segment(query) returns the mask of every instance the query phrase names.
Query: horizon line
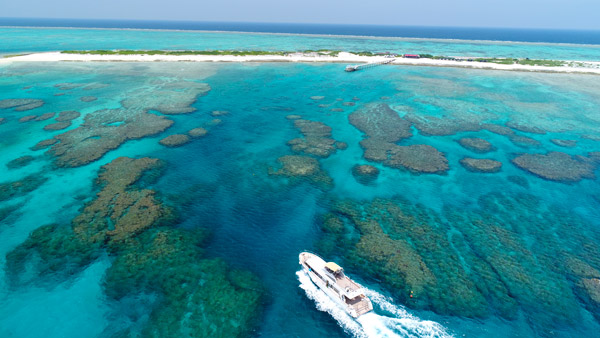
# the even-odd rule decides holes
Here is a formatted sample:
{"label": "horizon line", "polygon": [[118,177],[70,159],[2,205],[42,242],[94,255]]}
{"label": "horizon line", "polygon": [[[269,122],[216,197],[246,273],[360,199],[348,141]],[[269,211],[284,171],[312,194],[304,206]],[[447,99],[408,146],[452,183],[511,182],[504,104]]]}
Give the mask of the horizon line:
{"label": "horizon line", "polygon": [[[343,26],[355,26],[359,27],[363,26],[372,27],[399,27],[426,28],[483,29],[531,30],[552,31],[575,31],[596,32],[600,33],[600,28],[596,29],[584,28],[560,28],[538,27],[511,27],[489,26],[445,26],[415,25],[374,24],[360,23],[354,23],[350,24],[344,23],[327,23],[305,22],[280,22],[258,21],[224,21],[202,20],[193,20],[173,19],[169,20],[163,19],[127,19],[123,18],[119,19],[109,18],[83,18],[65,17],[61,18],[43,17],[0,17],[0,20],[7,19],[17,20],[21,19],[26,20],[51,20],[55,21],[68,20],[91,21],[122,22],[166,22],[197,23],[214,23],[243,24],[262,24],[285,25],[298,25]],[[64,26],[56,26],[57,28]]]}

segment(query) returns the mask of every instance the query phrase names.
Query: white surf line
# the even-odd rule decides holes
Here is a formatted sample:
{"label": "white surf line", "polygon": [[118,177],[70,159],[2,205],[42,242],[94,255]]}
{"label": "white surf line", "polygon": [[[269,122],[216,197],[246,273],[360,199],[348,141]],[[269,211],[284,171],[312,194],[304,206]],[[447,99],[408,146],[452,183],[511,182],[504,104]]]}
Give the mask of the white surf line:
{"label": "white surf line", "polygon": [[[183,61],[190,62],[290,62],[313,63],[368,63],[389,60],[382,56],[363,56],[341,51],[337,56],[310,54],[299,52],[286,55],[161,55],[135,54],[126,55],[108,54],[104,55],[96,54],[75,54],[56,52],[41,52],[23,55],[11,56],[0,58],[0,63],[25,62],[179,62]],[[408,66],[421,66],[446,67],[510,71],[521,71],[555,73],[591,74],[600,75],[600,63],[591,61],[564,61],[578,63],[586,65],[585,67],[561,66],[556,67],[512,64],[498,64],[490,62],[443,60],[430,59],[426,58],[416,59],[398,57],[389,64]]]}
{"label": "white surf line", "polygon": [[390,317],[371,312],[362,316],[355,320],[342,308],[332,300],[309,279],[311,278],[302,271],[297,271],[297,275],[300,282],[300,287],[305,291],[308,298],[314,301],[318,310],[329,313],[345,331],[355,337],[360,338],[388,337],[391,338],[402,337],[419,338],[423,337],[438,338],[443,338],[452,337],[441,325],[435,322],[421,320],[417,317],[410,314],[402,307],[393,304],[390,299],[372,290],[366,289],[366,295],[370,298],[373,303],[384,311],[391,314],[394,317]]}

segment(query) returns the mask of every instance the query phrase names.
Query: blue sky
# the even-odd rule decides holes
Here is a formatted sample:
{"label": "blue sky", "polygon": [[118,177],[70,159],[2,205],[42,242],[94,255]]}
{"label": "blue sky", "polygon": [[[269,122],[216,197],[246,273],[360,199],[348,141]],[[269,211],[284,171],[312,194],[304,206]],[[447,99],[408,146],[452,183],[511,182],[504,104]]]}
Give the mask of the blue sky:
{"label": "blue sky", "polygon": [[505,0],[499,1],[479,0],[362,0],[298,0],[294,1],[276,0],[216,0],[212,1],[190,0],[11,0],[0,0],[0,17],[84,18],[107,19],[176,20],[211,21],[276,22],[367,24],[445,26],[504,27],[593,29],[600,30],[600,0]]}

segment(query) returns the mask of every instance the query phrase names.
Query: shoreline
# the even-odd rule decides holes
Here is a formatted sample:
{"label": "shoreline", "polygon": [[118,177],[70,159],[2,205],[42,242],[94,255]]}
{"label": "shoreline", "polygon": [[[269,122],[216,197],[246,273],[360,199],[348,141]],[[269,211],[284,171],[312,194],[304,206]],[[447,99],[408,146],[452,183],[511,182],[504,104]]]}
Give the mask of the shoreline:
{"label": "shoreline", "polygon": [[[298,52],[283,55],[150,55],[141,53],[125,55],[111,54],[72,54],[57,52],[45,52],[5,57],[0,59],[0,64],[7,64],[15,62],[286,62],[309,63],[337,63],[358,64],[384,61],[389,59],[382,56],[363,56],[345,52],[340,52],[337,56]],[[511,64],[500,64],[487,62],[459,60],[442,60],[423,58],[417,59],[397,57],[390,65],[446,67],[495,70],[582,74],[600,75],[600,62],[580,61],[566,61],[574,62],[587,67],[559,66],[546,66]]]}

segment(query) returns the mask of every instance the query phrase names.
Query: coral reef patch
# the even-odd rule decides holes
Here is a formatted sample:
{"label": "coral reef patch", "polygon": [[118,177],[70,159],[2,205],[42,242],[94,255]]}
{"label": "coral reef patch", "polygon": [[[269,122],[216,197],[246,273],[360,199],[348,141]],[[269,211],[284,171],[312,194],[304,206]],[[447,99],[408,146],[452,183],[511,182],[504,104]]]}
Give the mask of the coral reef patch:
{"label": "coral reef patch", "polygon": [[329,157],[332,154],[339,149],[344,148],[344,145],[331,138],[331,128],[328,126],[320,122],[301,119],[297,119],[294,121],[294,125],[302,134],[304,138],[296,138],[291,140],[287,143],[294,152],[302,154],[312,155],[323,158]]}
{"label": "coral reef patch", "polygon": [[39,99],[4,99],[0,101],[0,109],[5,109],[14,108],[15,111],[26,111],[35,109],[40,107],[44,105],[44,101]]}
{"label": "coral reef patch", "polygon": [[84,96],[79,99],[83,102],[92,102],[97,100],[97,97],[93,96]]}
{"label": "coral reef patch", "polygon": [[7,200],[24,195],[35,190],[44,183],[46,182],[47,178],[39,174],[34,174],[26,177],[22,179],[10,182],[0,183],[0,201],[4,201]]}
{"label": "coral reef patch", "polygon": [[509,319],[516,319],[520,311],[526,312],[529,323],[539,335],[546,336],[562,325],[575,323],[581,314],[577,301],[577,293],[582,293],[589,301],[590,309],[597,309],[597,303],[593,300],[599,290],[593,279],[599,278],[596,272],[573,279],[573,271],[568,266],[573,256],[598,269],[600,249],[595,244],[600,238],[599,234],[580,217],[557,206],[549,205],[530,195],[510,196],[493,192],[480,198],[476,209],[467,210],[446,205],[443,214],[399,197],[361,202],[347,200],[337,201],[321,221],[323,233],[318,246],[323,255],[342,255],[345,264],[376,280],[408,307],[433,310],[437,313],[471,317],[485,317],[496,315]]}
{"label": "coral reef patch", "polygon": [[159,143],[164,146],[169,147],[178,147],[183,145],[187,143],[191,140],[190,136],[183,134],[174,134],[166,137],[160,140]]}
{"label": "coral reef patch", "polygon": [[305,179],[321,187],[328,188],[332,186],[333,181],[321,167],[317,159],[308,156],[294,155],[286,155],[277,159],[277,161],[281,166],[279,169],[269,168],[269,175],[279,176],[283,176],[295,179]]}
{"label": "coral reef patch", "polygon": [[208,132],[205,128],[199,127],[198,128],[194,128],[187,132],[190,137],[196,138],[205,136]]}
{"label": "coral reef patch", "polygon": [[71,121],[79,117],[80,117],[81,114],[79,112],[75,111],[64,111],[60,112],[58,117],[55,120],[58,122],[64,122]]}
{"label": "coral reef patch", "polygon": [[352,167],[352,173],[357,181],[363,184],[367,184],[371,183],[377,179],[380,173],[379,169],[371,165],[365,165],[367,164],[360,165],[358,164]]}
{"label": "coral reef patch", "polygon": [[494,148],[491,143],[483,139],[474,137],[472,138],[460,138],[457,142],[466,149],[479,153],[485,153],[494,150]]}
{"label": "coral reef patch", "polygon": [[153,303],[144,305],[150,307],[149,317],[128,327],[121,327],[114,335],[131,336],[172,337],[178,336],[199,337],[240,337],[249,333],[261,311],[264,290],[255,276],[247,272],[228,268],[222,260],[204,257],[200,246],[206,241],[206,233],[201,230],[185,230],[167,227],[174,219],[170,208],[162,204],[154,191],[138,185],[142,177],[161,168],[162,164],[159,160],[147,158],[136,159],[121,157],[102,167],[97,182],[100,189],[95,199],[86,205],[70,226],[56,224],[43,226],[32,232],[27,240],[8,254],[6,269],[8,278],[13,288],[30,283],[39,283],[49,276],[69,278],[83,270],[101,255],[111,256],[111,264],[104,277],[103,290],[108,299],[118,301],[126,297],[135,299],[138,295],[153,294],[157,296]]}
{"label": "coral reef patch", "polygon": [[460,160],[460,164],[468,170],[473,172],[490,173],[495,173],[501,171],[502,163],[498,161],[490,159],[479,159],[466,157]]}
{"label": "coral reef patch", "polygon": [[43,129],[47,131],[51,131],[62,130],[67,128],[71,126],[71,122],[70,121],[66,121],[64,122],[58,122],[46,125]]}
{"label": "coral reef patch", "polygon": [[522,154],[511,161],[518,167],[528,172],[545,179],[554,181],[565,182],[576,182],[585,178],[590,179],[595,178],[594,171],[596,167],[591,159],[583,156],[572,156],[568,154],[560,152],[550,152],[546,154]]}
{"label": "coral reef patch", "polygon": [[55,164],[61,167],[74,167],[84,165],[96,160],[109,151],[115,149],[128,140],[158,134],[171,126],[174,122],[162,116],[148,113],[144,110],[132,109],[103,109],[86,115],[82,124],[76,128],[54,137],[61,142],[55,144],[49,151],[56,156]]}
{"label": "coral reef patch", "polygon": [[22,156],[13,160],[12,160],[6,164],[7,168],[11,169],[15,169],[20,168],[26,166],[34,160],[34,157],[29,155],[25,155],[27,156]]}
{"label": "coral reef patch", "polygon": [[559,146],[563,147],[572,148],[576,146],[577,145],[577,141],[573,140],[561,139],[551,139],[550,141],[556,145]]}

